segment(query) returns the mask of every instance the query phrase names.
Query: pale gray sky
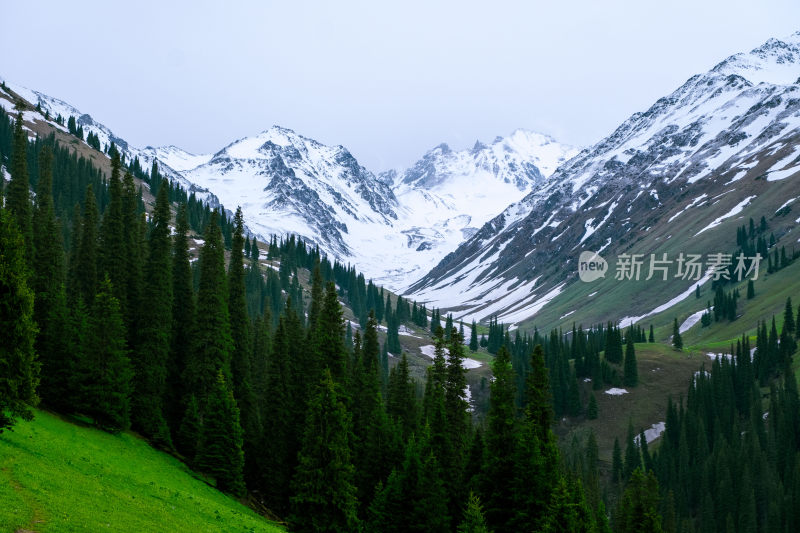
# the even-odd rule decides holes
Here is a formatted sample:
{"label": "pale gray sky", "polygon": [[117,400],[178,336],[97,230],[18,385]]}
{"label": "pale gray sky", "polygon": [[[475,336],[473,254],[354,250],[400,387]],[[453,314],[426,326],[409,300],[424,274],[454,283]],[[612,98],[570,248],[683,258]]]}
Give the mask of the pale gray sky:
{"label": "pale gray sky", "polygon": [[620,122],[733,53],[753,49],[771,36],[782,37],[800,29],[800,4],[797,0],[651,1],[578,0],[524,1],[335,1],[135,1],[118,8],[116,2],[47,0],[34,2],[5,2],[0,8],[0,77],[70,102],[137,146],[174,144],[193,153],[213,152],[233,141],[279,124],[327,144],[345,144],[364,166],[376,171],[413,164],[426,150],[444,141],[460,149],[523,128],[545,132],[568,144],[589,145],[611,132]]}

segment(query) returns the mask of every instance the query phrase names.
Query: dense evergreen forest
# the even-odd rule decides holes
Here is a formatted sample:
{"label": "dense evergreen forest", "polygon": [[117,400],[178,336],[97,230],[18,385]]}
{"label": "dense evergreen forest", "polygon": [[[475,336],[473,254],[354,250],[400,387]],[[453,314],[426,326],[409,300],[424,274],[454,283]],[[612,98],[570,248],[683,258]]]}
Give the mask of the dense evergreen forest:
{"label": "dense evergreen forest", "polygon": [[[294,236],[261,244],[247,235],[240,210],[230,219],[161,178],[155,165],[146,173],[135,160],[126,166],[115,147],[108,147],[112,170],[108,177],[51,138],[28,141],[20,113],[14,122],[3,111],[0,115],[0,160],[10,171],[0,219],[0,431],[12,429],[18,419],[30,419],[36,405],[86,420],[111,433],[133,428],[155,446],[180,457],[226,492],[249,500],[294,531],[458,532],[579,531],[662,532],[799,531],[800,523],[800,402],[791,364],[799,329],[789,300],[780,336],[774,322],[760,326],[753,358],[746,336],[690,383],[685,400],[670,401],[664,435],[653,453],[631,426],[623,447],[617,442],[611,464],[602,463],[592,434],[576,459],[565,460],[552,428],[560,417],[598,417],[596,402],[579,389],[579,379],[590,378],[597,391],[607,385],[638,386],[635,343],[654,342],[641,328],[620,329],[613,324],[564,332],[514,334],[493,319],[487,337],[478,338],[475,323],[468,343],[451,318],[385,292],[351,267],[330,260]],[[481,345],[494,355],[488,412],[476,418],[466,398],[465,352]],[[397,331],[403,323],[430,329],[436,355],[422,383],[412,377]],[[147,214],[135,177],[143,181],[156,197],[152,212]],[[191,232],[203,236],[197,259],[190,250]],[[358,325],[344,320],[343,301],[352,311]],[[380,342],[378,325],[386,323],[385,342]]]}

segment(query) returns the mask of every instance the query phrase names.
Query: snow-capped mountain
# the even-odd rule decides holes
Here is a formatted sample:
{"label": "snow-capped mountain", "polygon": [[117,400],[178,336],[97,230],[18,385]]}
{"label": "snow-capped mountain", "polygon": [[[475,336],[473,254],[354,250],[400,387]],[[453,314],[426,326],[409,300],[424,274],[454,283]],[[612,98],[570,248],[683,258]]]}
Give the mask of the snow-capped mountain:
{"label": "snow-capped mountain", "polygon": [[[384,173],[378,178],[391,185],[400,206],[397,227],[407,239],[404,251],[414,252],[398,264],[406,267],[406,271],[401,273],[403,282],[395,285],[401,288],[428,272],[442,257],[454,250],[461,242],[475,234],[481,226],[510,204],[542,185],[558,165],[578,153],[577,149],[557,142],[548,136],[523,130],[517,130],[507,138],[498,137],[488,146],[478,141],[471,150],[454,151],[444,143],[429,151],[409,169]],[[407,267],[416,260],[417,264],[411,271]]]}
{"label": "snow-capped mountain", "polygon": [[152,150],[155,157],[180,172],[188,181],[213,191],[226,206],[241,205],[250,230],[265,238],[272,234],[297,234],[315,243],[338,260],[356,264],[368,276],[394,289],[401,289],[423,275],[443,257],[509,204],[519,199],[539,185],[558,163],[577,152],[545,136],[519,130],[506,139],[498,138],[489,146],[477,143],[472,150],[454,151],[443,145],[434,148],[410,169],[384,173],[378,176],[366,169],[342,146],[330,147],[276,125],[256,136],[238,140],[212,156],[193,156],[173,147]]}
{"label": "snow-capped mountain", "polygon": [[207,154],[195,155],[173,145],[154,148],[149,146],[141,151],[150,157],[156,159],[161,163],[178,172],[184,172],[193,169],[210,161],[214,154]]}
{"label": "snow-capped mountain", "polygon": [[220,150],[205,163],[183,173],[188,180],[215,191],[226,205],[240,205],[250,229],[265,238],[272,234],[298,234],[320,245],[322,249],[340,259],[353,257],[353,237],[372,228],[378,232],[396,219],[397,201],[389,187],[360,165],[343,146],[328,147],[285,128],[275,126],[257,136],[241,139]]}
{"label": "snow-capped mountain", "polygon": [[[560,166],[544,184],[491,220],[408,291],[419,299],[456,310],[458,316],[482,318],[497,314],[501,321],[516,323],[531,318],[562,293],[565,300],[577,277],[577,258],[582,250],[603,251],[611,255],[634,249],[650,252],[676,246],[701,246],[709,234],[717,235],[716,242],[725,243],[734,239],[733,225],[724,220],[774,214],[780,204],[800,195],[800,115],[800,32],[784,40],[771,39],[749,53],[732,56],[705,73],[693,76],[672,94],[660,99],[644,112],[634,114],[607,137]],[[796,221],[775,219],[774,223],[795,243],[799,237]],[[635,296],[626,308],[613,311],[620,317],[647,310]],[[679,243],[665,241],[682,232]],[[585,323],[596,317],[588,313]],[[671,285],[657,290],[676,289]]]}

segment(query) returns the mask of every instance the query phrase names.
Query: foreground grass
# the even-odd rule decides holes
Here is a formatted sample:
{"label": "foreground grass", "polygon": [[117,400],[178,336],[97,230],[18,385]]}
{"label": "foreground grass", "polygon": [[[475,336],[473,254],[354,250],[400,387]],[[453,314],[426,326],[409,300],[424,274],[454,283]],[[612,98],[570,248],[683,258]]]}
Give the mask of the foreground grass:
{"label": "foreground grass", "polygon": [[131,434],[110,435],[96,429],[75,425],[47,412],[37,411],[34,422],[19,422],[13,432],[0,433],[0,531],[74,532],[81,531],[156,532],[172,531],[215,532],[265,532],[281,530],[235,500],[217,491],[195,476],[177,459],[155,450]]}

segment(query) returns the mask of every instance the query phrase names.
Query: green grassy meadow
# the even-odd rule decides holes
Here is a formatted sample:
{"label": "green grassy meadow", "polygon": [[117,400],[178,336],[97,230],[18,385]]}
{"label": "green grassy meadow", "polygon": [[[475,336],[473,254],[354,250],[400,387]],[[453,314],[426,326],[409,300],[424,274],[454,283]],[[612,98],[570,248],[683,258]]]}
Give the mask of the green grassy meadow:
{"label": "green grassy meadow", "polygon": [[36,418],[31,422],[19,421],[13,431],[0,433],[0,532],[103,532],[268,532],[283,531],[234,499],[221,493],[194,474],[176,458],[151,448],[146,442],[129,433],[114,435],[66,421],[51,413],[36,410]]}

